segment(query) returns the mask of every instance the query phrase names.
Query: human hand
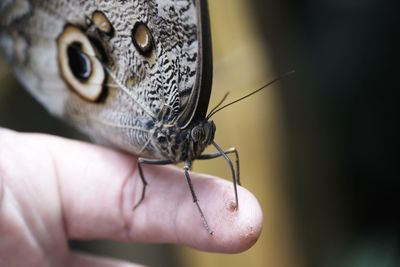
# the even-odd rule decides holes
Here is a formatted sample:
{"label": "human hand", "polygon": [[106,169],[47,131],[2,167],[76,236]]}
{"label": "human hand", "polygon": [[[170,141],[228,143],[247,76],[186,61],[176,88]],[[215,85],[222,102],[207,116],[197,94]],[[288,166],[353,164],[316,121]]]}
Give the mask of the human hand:
{"label": "human hand", "polygon": [[206,175],[191,173],[194,187],[208,222],[214,231],[213,235],[209,234],[204,227],[199,214],[193,202],[182,170],[172,166],[143,166],[148,184],[144,201],[132,212],[132,207],[141,194],[142,184],[137,170],[136,157],[94,145],[47,135],[19,133],[0,128],[0,266],[135,266],[128,263],[89,255],[69,250],[68,239],[107,239],[132,242],[158,242],[183,244],[199,250],[226,253],[235,253],[243,251],[251,247],[259,237],[262,226],[262,213],[259,205],[254,196],[242,187],[238,187],[240,205],[238,211],[231,211],[230,204],[234,199],[232,184],[227,181]]}

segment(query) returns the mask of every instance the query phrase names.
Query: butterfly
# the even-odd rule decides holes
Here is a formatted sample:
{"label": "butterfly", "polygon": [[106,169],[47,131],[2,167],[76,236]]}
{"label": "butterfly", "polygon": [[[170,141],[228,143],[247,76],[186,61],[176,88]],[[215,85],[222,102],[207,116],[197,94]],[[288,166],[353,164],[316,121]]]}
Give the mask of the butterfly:
{"label": "butterfly", "polygon": [[[138,156],[138,168],[144,188],[135,208],[144,200],[147,183],[142,164],[167,164],[185,162],[184,171],[194,202],[199,211],[205,227],[211,235],[212,231],[199,205],[189,174],[194,159],[208,159],[222,156],[228,161],[232,174],[237,208],[238,202],[236,184],[240,184],[238,166],[238,154],[235,148],[224,151],[214,142],[215,124],[206,115],[211,92],[212,76],[212,55],[210,25],[207,0],[184,1],[160,0],[145,1],[141,0],[110,1],[104,0],[75,1],[57,0],[50,1],[30,0],[11,1],[5,0],[0,5],[0,46],[19,79],[29,92],[52,114],[68,121],[98,143],[127,151]],[[201,154],[211,143],[219,151],[212,154]],[[229,158],[226,153],[234,153],[236,157],[236,172]]]}
{"label": "butterfly", "polygon": [[[193,161],[224,157],[231,171],[235,198],[234,209],[238,208],[237,184],[240,185],[238,152],[234,147],[224,151],[214,141],[216,126],[210,119],[215,113],[258,92],[273,83],[294,72],[289,72],[245,96],[222,106],[225,96],[220,103],[207,114],[212,82],[212,54],[210,24],[207,0],[72,0],[3,0],[0,4],[0,47],[21,83],[50,113],[69,122],[91,138],[94,142],[126,151],[138,155],[138,168],[143,185],[142,193],[134,209],[144,200],[147,183],[143,169],[143,164],[170,164],[184,162],[183,170],[194,202],[207,231],[213,233],[198,202],[189,174]],[[205,148],[212,144],[218,152],[210,154],[202,154]],[[236,156],[235,165],[228,156],[231,152]]]}

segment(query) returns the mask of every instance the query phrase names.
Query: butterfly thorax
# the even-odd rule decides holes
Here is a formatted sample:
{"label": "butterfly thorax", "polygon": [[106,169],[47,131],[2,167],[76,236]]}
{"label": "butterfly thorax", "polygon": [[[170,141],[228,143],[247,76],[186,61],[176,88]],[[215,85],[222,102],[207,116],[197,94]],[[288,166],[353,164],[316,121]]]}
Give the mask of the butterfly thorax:
{"label": "butterfly thorax", "polygon": [[184,129],[179,128],[176,124],[169,125],[163,124],[156,127],[153,136],[153,145],[159,150],[159,154],[164,158],[161,159],[169,160],[173,162],[192,161],[200,155],[208,145],[210,145],[214,138],[216,128],[214,122],[205,120],[203,121],[193,123]]}

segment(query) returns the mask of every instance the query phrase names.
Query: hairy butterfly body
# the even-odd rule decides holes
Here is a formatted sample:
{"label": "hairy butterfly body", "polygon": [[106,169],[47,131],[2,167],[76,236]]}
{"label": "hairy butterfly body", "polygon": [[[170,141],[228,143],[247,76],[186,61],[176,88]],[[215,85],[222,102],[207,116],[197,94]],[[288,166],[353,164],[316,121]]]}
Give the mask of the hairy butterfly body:
{"label": "hairy butterfly body", "polygon": [[[237,153],[235,149],[223,151],[214,143],[215,125],[206,116],[211,89],[212,71],[211,41],[207,0],[122,0],[118,1],[104,0],[73,1],[63,0],[3,0],[0,4],[0,46],[19,79],[31,94],[54,115],[66,119],[98,143],[122,149],[139,156],[138,167],[144,185],[142,195],[135,207],[144,199],[146,184],[142,164],[166,164],[185,161],[184,171],[193,197],[207,230],[212,233],[199,205],[191,183],[188,171],[194,159],[207,159],[222,156],[227,159],[232,171],[237,206],[236,182],[240,182],[237,169],[236,173],[226,153]],[[210,143],[218,149],[216,154],[200,155]]]}

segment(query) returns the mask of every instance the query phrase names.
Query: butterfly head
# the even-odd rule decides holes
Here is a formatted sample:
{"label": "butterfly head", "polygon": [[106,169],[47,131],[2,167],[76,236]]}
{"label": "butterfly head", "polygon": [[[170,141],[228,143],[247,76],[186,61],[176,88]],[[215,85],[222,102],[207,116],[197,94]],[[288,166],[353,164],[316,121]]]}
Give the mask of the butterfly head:
{"label": "butterfly head", "polygon": [[171,160],[173,162],[192,161],[201,155],[201,154],[207,146],[211,144],[214,139],[216,127],[213,121],[202,120],[191,124],[186,129],[177,128],[176,125],[169,125],[169,126],[161,124],[156,129],[153,135],[152,146],[157,147],[156,150],[160,152],[159,158]]}
{"label": "butterfly head", "polygon": [[190,137],[193,143],[201,143],[207,146],[213,141],[216,129],[216,127],[213,121],[203,121],[192,128],[190,132]]}

